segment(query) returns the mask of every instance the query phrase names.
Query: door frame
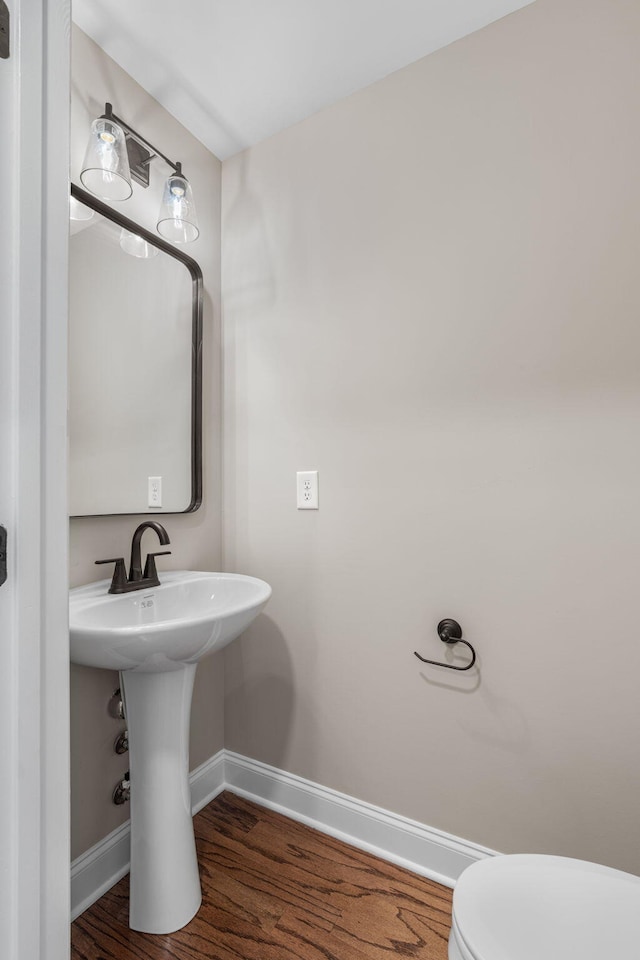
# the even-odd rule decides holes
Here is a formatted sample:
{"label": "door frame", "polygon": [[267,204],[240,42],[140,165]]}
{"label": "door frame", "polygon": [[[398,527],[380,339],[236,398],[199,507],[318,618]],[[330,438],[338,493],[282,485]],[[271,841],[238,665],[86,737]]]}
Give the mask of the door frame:
{"label": "door frame", "polygon": [[3,262],[0,307],[5,313],[3,329],[10,352],[8,410],[2,410],[4,422],[2,458],[10,489],[0,522],[8,528],[8,579],[0,594],[10,627],[0,641],[5,679],[0,709],[4,746],[2,815],[0,819],[0,934],[6,960],[69,960],[69,717],[67,447],[66,428],[67,386],[67,293],[70,0],[6,0],[10,10],[10,59],[0,61],[3,110],[0,167],[11,185],[0,228],[0,258]]}

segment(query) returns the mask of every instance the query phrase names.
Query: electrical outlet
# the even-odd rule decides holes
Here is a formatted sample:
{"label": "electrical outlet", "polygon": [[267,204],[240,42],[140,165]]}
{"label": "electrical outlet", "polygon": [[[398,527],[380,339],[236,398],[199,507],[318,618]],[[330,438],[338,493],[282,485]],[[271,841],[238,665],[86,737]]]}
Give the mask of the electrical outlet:
{"label": "electrical outlet", "polygon": [[297,474],[297,509],[319,509],[318,484],[318,471],[299,471]]}
{"label": "electrical outlet", "polygon": [[148,507],[153,508],[161,508],[162,504],[162,477],[148,477]]}

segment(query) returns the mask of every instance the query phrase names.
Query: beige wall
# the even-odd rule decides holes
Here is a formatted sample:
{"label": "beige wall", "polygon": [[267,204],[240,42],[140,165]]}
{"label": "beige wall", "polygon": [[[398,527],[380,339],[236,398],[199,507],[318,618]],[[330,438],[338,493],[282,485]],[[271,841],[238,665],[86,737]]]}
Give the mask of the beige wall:
{"label": "beige wall", "polygon": [[[223,170],[226,567],[265,577],[275,590],[265,615],[225,653],[226,747],[502,851],[547,851],[590,858],[640,873],[638,578],[640,574],[640,244],[640,6],[636,0],[538,0],[533,4],[224,163]],[[460,675],[419,664],[412,651],[437,658],[445,653],[434,630],[443,615],[458,618],[478,651],[480,671]],[[320,512],[295,509],[295,470],[320,470]]]}
{"label": "beige wall", "polygon": [[[113,103],[114,110],[172,159],[181,161],[194,189],[202,236],[187,251],[200,263],[204,277],[204,495],[202,508],[193,514],[164,517],[163,521],[170,535],[172,556],[159,559],[159,568],[219,569],[221,564],[220,497],[221,428],[220,391],[220,162],[77,28],[73,28],[72,49],[71,160],[72,178],[77,184],[91,120],[103,112],[105,100]],[[107,716],[107,702],[118,684],[117,673],[72,666],[72,856],[77,856],[128,817],[128,807],[114,807],[110,795],[127,764],[127,756],[116,757],[112,744],[123,725]],[[72,519],[70,529],[70,586],[104,578],[104,568],[95,568],[94,560],[112,556],[129,556],[131,536],[141,517]],[[223,743],[223,663],[219,655],[201,663],[197,675],[192,718],[191,767],[197,766],[220,749]],[[134,184],[134,196],[119,208],[142,225],[154,231],[163,182],[170,170],[158,160],[152,164],[152,181],[147,191]],[[152,535],[146,533],[143,549],[152,543]]]}

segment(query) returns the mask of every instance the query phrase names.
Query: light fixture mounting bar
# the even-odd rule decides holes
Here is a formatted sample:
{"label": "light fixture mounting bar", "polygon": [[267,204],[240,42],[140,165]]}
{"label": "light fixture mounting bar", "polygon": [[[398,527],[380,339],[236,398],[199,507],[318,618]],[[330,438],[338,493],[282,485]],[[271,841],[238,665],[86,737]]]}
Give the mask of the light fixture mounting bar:
{"label": "light fixture mounting bar", "polygon": [[[182,174],[180,163],[172,161],[156,147],[147,140],[128,124],[115,114],[111,103],[105,102],[105,112],[101,118],[111,120],[121,126],[125,132],[139,144],[150,151],[149,156],[139,161],[141,165],[148,165],[155,156],[159,157],[173,169],[178,175]],[[148,176],[147,181],[146,185],[148,185]]]}

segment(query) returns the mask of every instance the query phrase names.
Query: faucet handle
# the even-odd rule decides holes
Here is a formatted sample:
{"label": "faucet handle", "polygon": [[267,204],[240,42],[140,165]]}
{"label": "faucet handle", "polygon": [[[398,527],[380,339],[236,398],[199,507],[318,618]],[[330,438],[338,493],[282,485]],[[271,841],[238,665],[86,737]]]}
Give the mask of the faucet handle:
{"label": "faucet handle", "polygon": [[115,567],[109,593],[120,593],[125,591],[127,580],[125,564],[124,558],[120,557],[95,561],[97,565],[109,563],[115,563]]}
{"label": "faucet handle", "polygon": [[143,576],[143,580],[149,580],[153,581],[154,585],[159,585],[159,580],[154,557],[171,554],[171,551],[160,551],[147,554]]}

